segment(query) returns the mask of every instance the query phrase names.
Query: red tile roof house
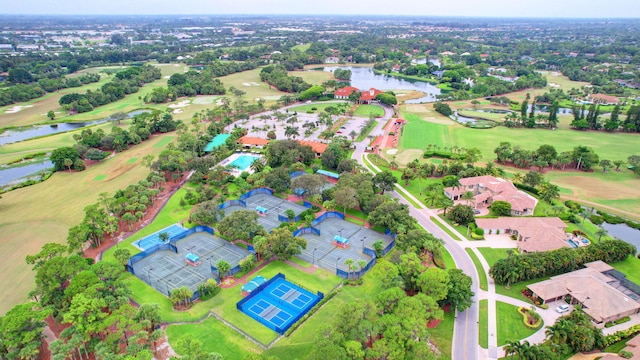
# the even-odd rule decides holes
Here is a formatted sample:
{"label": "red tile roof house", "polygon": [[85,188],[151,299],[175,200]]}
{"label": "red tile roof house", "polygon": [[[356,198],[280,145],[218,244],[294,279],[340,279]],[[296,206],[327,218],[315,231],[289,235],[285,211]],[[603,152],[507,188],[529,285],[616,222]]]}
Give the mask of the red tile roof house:
{"label": "red tile roof house", "polygon": [[623,286],[619,280],[612,274],[615,270],[609,265],[600,260],[585,264],[586,268],[560,275],[551,277],[550,279],[529,285],[528,288],[545,303],[565,299],[574,304],[581,304],[584,312],[591,317],[596,324],[603,325],[608,322],[638,313],[640,309],[640,302],[626,295],[633,292]]}
{"label": "red tile roof house", "polygon": [[303,140],[298,140],[299,143],[304,146],[310,146],[314,152],[316,156],[316,157],[320,157],[326,150],[328,146],[329,145],[319,142]]}
{"label": "red tile roof house", "polygon": [[360,92],[360,99],[358,99],[358,103],[367,104],[373,101],[378,94],[382,94],[383,91],[373,88],[362,92],[358,89],[352,86],[349,86],[339,89],[334,92],[334,99],[349,99],[349,96],[354,92]]}
{"label": "red tile roof house", "polygon": [[244,136],[235,141],[237,142],[236,143],[241,145],[244,148],[250,149],[251,148],[259,148],[261,149],[269,143],[269,140],[267,140],[262,138],[254,137]]}
{"label": "red tile roof house", "polygon": [[459,180],[461,186],[457,187],[449,187],[444,189],[445,196],[452,200],[460,200],[465,193],[469,191],[474,194],[475,207],[481,207],[488,206],[495,201],[499,200],[508,202],[512,205],[511,216],[532,216],[538,200],[532,196],[524,192],[517,189],[512,182],[501,178],[486,175],[477,177],[463,178]]}
{"label": "red tile roof house", "polygon": [[566,230],[567,224],[557,217],[500,217],[498,218],[482,218],[476,219],[477,226],[485,231],[485,234],[510,234],[516,236],[517,244],[518,249],[523,253],[550,251],[565,247],[571,247],[568,241],[570,236],[566,234]]}

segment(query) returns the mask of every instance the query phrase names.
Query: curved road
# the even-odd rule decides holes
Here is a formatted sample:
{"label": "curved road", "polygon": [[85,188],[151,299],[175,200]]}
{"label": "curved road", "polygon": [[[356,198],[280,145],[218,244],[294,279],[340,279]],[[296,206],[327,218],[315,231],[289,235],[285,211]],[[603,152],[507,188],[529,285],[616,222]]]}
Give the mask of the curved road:
{"label": "curved road", "polygon": [[[472,278],[472,291],[475,293],[472,306],[462,312],[456,312],[454,326],[454,333],[452,341],[452,359],[475,360],[479,358],[478,325],[479,318],[478,289],[479,280],[476,269],[472,261],[458,241],[453,239],[430,219],[437,216],[435,212],[427,208],[422,202],[411,195],[400,185],[396,183],[396,190],[391,193],[393,197],[398,198],[400,202],[408,205],[411,214],[425,230],[444,240],[446,248],[453,258],[457,267]],[[365,152],[366,143],[355,143],[356,148],[352,156],[360,165],[365,165],[363,156]],[[393,113],[392,109],[385,107],[385,116],[378,121],[378,125],[370,133],[380,132]],[[400,191],[415,202],[424,208],[418,209],[402,197],[399,193]],[[371,164],[374,169],[381,171],[375,165]],[[450,228],[455,235],[455,230]]]}

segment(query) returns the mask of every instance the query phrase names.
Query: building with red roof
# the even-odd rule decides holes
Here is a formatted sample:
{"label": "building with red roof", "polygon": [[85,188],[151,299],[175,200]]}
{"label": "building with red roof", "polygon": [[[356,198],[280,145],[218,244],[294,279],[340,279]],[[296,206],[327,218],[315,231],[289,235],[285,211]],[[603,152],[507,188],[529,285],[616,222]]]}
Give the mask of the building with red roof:
{"label": "building with red roof", "polygon": [[348,86],[335,90],[334,93],[334,98],[337,99],[349,99],[349,97],[353,92],[357,92],[360,90],[359,89],[352,86]]}
{"label": "building with red roof", "polygon": [[348,86],[334,91],[334,99],[349,99],[350,95],[355,92],[360,92],[360,97],[357,102],[364,104],[367,104],[373,101],[377,95],[382,94],[383,91],[373,88],[368,89],[370,90],[365,90],[361,91],[361,90],[352,86]]}

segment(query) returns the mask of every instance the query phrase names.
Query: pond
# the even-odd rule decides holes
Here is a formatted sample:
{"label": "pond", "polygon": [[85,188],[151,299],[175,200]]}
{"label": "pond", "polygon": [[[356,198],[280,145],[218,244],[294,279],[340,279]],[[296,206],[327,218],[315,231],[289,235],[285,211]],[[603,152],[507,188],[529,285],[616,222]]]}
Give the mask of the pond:
{"label": "pond", "polygon": [[640,250],[640,230],[632,228],[627,225],[623,223],[619,224],[611,224],[605,222],[601,225],[608,232],[610,236],[617,238],[633,245]]}
{"label": "pond", "polygon": [[41,171],[53,168],[53,163],[48,160],[23,166],[8,168],[4,169],[0,167],[0,187],[17,184],[27,180]]}
{"label": "pond", "polygon": [[375,88],[381,90],[415,90],[425,93],[425,96],[418,99],[408,100],[405,103],[415,103],[436,102],[436,95],[441,94],[441,90],[434,85],[426,82],[397,78],[392,76],[375,74],[372,67],[330,66],[332,67],[324,67],[322,71],[332,72],[337,69],[342,69],[351,70],[352,74],[350,84],[358,89],[366,89]]}
{"label": "pond", "polygon": [[[55,124],[34,126],[26,128],[6,131],[0,134],[0,145],[4,145],[16,142],[53,134],[75,130],[88,126],[103,123],[112,119],[109,117],[107,118],[86,122],[66,123],[61,123]],[[130,118],[134,116],[149,111],[145,110],[139,110],[128,113],[126,117]]]}

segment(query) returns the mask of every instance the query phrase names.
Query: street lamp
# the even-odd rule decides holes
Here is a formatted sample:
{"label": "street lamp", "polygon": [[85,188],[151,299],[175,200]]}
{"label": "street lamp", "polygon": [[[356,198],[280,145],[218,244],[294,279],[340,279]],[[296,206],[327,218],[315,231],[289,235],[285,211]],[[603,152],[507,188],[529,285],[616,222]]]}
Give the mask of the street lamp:
{"label": "street lamp", "polygon": [[154,269],[151,267],[150,267],[146,269],[147,273],[147,278],[149,283],[151,283],[150,272],[150,271]]}
{"label": "street lamp", "polygon": [[335,263],[336,271],[336,275],[338,270],[338,269],[337,265],[338,261],[342,258],[340,257],[339,256],[336,260],[336,265]]}
{"label": "street lamp", "polygon": [[366,236],[364,236],[361,240],[362,247],[362,251],[364,254],[364,246],[366,238]]}
{"label": "street lamp", "polygon": [[169,285],[169,284],[171,281],[171,279],[168,279],[166,283],[165,282],[167,292],[167,296],[170,296]]}
{"label": "street lamp", "polygon": [[313,249],[312,257],[313,261],[312,259],[312,265],[315,265],[315,251],[318,249],[316,248]]}

